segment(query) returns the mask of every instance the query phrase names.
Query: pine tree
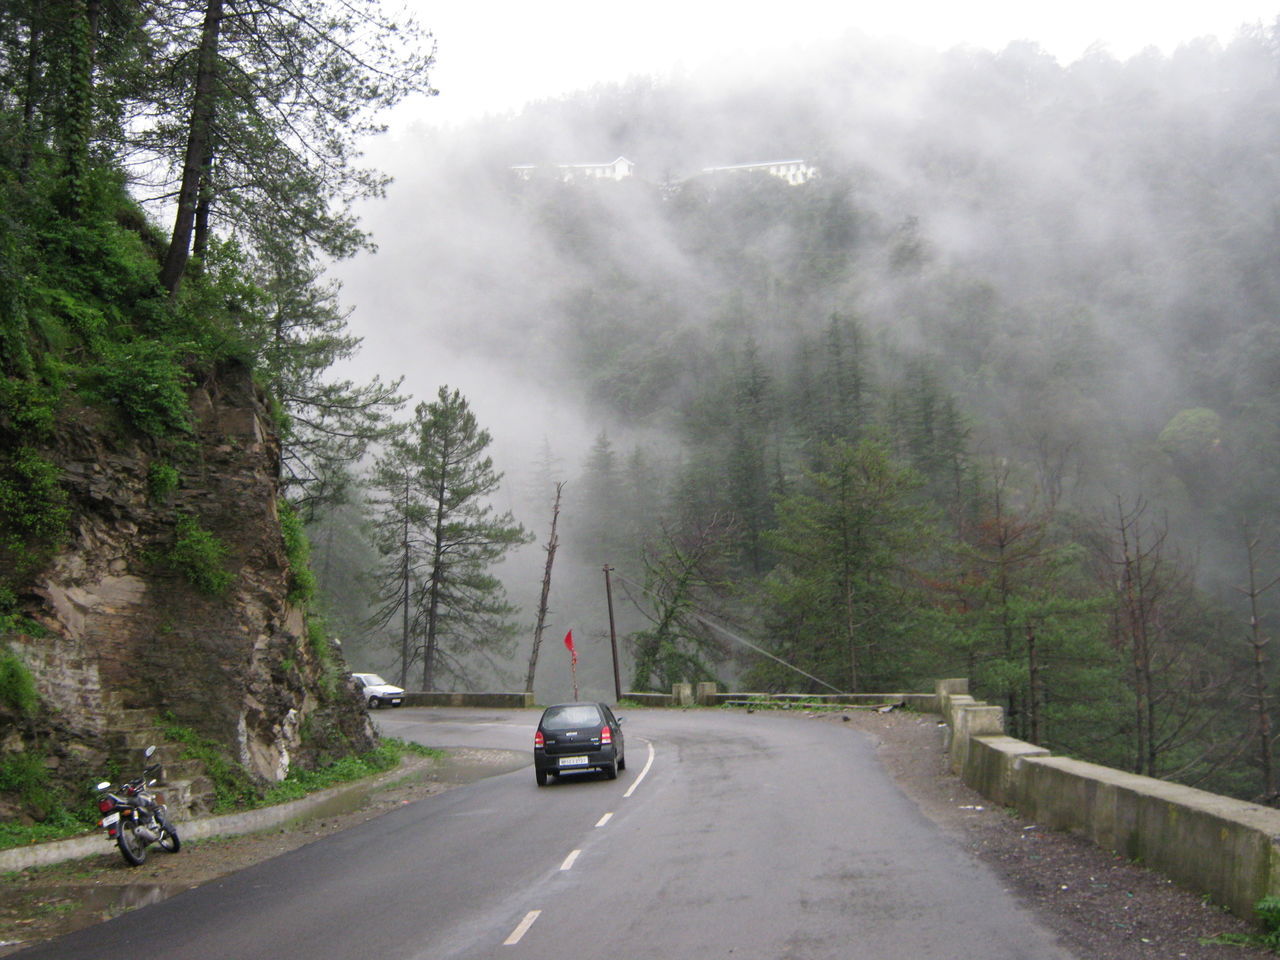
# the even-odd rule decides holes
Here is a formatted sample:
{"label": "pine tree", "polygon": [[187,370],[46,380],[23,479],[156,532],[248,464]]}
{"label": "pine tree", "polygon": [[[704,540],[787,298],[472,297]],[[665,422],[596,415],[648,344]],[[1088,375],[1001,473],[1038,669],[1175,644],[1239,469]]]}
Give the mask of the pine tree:
{"label": "pine tree", "polygon": [[920,480],[910,471],[892,461],[884,444],[866,440],[855,445],[839,441],[820,452],[827,469],[807,473],[796,490],[778,504],[778,527],[768,538],[781,560],[764,585],[781,657],[835,685],[853,691],[902,682],[912,657],[912,564],[929,542],[928,512],[911,501]]}
{"label": "pine tree", "polygon": [[425,544],[419,532],[428,519],[427,507],[418,485],[418,471],[413,446],[403,435],[392,439],[384,452],[376,461],[368,481],[371,494],[367,502],[373,513],[373,540],[381,557],[371,574],[376,607],[368,622],[374,628],[397,627],[399,632],[398,683],[403,687],[407,685],[409,667],[416,657],[417,616],[413,600],[421,585],[421,568]]}
{"label": "pine tree", "polygon": [[165,172],[153,186],[176,199],[176,212],[160,281],[172,294],[179,289],[191,256],[202,257],[215,226],[257,244],[284,238],[335,257],[351,255],[366,242],[349,211],[355,199],[380,193],[386,179],[356,165],[359,138],[381,129],[370,117],[414,91],[432,93],[426,79],[434,55],[428,39],[412,21],[396,22],[383,15],[376,0],[272,0],[164,0],[156,5],[151,31],[155,43],[147,85],[136,92],[142,118],[129,128],[130,148]]}
{"label": "pine tree", "polygon": [[511,657],[515,627],[510,619],[516,610],[507,600],[501,582],[489,571],[510,549],[531,539],[510,513],[496,514],[489,501],[503,479],[484,452],[492,439],[479,425],[461,392],[440,387],[436,401],[419,404],[404,439],[393,444],[387,457],[380,460],[372,484],[378,490],[383,553],[387,560],[380,579],[382,605],[377,616],[386,624],[398,611],[403,622],[402,661],[421,659],[423,690],[433,690],[442,677],[467,682],[478,657],[497,670]]}

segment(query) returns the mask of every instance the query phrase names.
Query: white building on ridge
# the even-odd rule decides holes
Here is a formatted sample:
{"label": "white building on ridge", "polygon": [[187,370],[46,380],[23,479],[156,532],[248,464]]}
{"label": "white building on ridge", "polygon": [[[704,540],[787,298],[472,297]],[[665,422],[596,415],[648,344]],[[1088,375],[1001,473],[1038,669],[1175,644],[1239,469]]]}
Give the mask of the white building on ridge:
{"label": "white building on ridge", "polygon": [[[633,176],[635,164],[627,158],[620,156],[610,163],[568,163],[556,164],[552,167],[561,181],[568,182],[578,179],[597,179],[619,181]],[[532,180],[541,166],[532,164],[511,166],[512,171],[523,180]]]}
{"label": "white building on ridge", "polygon": [[[528,181],[546,173],[565,183],[583,180],[598,180],[621,181],[635,177],[636,164],[625,157],[620,156],[612,162],[596,163],[523,164],[510,166],[512,171],[520,179]],[[701,175],[720,175],[740,173],[764,173],[778,178],[790,185],[801,185],[818,176],[819,168],[801,159],[786,160],[707,167],[702,169]]]}
{"label": "white building on ridge", "polygon": [[817,176],[817,168],[801,159],[710,167],[702,169],[703,174],[719,174],[745,172],[756,172],[765,173],[779,178],[791,185],[800,185]]}

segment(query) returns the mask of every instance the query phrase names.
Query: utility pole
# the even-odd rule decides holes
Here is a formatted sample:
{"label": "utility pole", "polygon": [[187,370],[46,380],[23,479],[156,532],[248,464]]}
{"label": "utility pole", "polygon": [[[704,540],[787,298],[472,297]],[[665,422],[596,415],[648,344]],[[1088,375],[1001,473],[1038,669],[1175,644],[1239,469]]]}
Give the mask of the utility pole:
{"label": "utility pole", "polygon": [[621,701],[622,697],[616,636],[616,632],[612,596],[610,574],[613,568],[606,563],[602,568],[605,576],[606,592],[610,629],[610,636],[615,687],[615,704]]}

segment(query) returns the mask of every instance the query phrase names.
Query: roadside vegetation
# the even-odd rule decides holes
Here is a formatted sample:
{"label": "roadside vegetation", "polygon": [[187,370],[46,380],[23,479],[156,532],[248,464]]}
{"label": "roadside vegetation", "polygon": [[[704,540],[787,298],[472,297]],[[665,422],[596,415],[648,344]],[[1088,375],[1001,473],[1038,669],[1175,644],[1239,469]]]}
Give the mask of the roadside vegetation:
{"label": "roadside vegetation", "polygon": [[[383,737],[376,748],[364,754],[343,757],[326,766],[311,771],[293,770],[284,781],[263,787],[255,784],[236,763],[226,759],[219,745],[171,722],[162,728],[165,737],[182,745],[184,757],[202,760],[215,784],[214,815],[264,808],[299,799],[328,788],[369,778],[396,768],[406,756],[416,756],[443,759],[445,752],[394,738]],[[0,791],[18,793],[46,811],[46,820],[34,824],[0,823],[0,849],[70,838],[95,830],[98,818],[95,793],[86,788],[83,800],[71,803],[63,791],[51,789],[43,774],[43,758],[30,754],[17,754],[0,759]]]}

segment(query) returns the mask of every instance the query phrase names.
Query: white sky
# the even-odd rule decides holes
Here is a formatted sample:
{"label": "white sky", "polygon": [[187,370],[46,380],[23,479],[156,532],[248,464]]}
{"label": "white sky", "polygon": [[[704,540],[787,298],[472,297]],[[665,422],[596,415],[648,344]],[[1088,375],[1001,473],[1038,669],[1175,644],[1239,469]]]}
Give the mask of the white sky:
{"label": "white sky", "polygon": [[1124,59],[1150,45],[1169,53],[1186,40],[1209,35],[1228,42],[1243,23],[1271,24],[1280,13],[1280,0],[1052,0],[878,0],[874,3],[844,0],[557,0],[401,0],[435,36],[438,47],[433,82],[441,94],[429,102],[407,105],[394,120],[397,124],[413,117],[433,126],[462,122],[485,114],[518,110],[524,103],[639,74],[665,75],[675,70],[692,71],[726,57],[780,51],[856,31],[875,38],[899,38],[939,49],[968,44],[998,51],[1014,40],[1034,40],[1065,64],[1078,58],[1090,45],[1101,41],[1115,57]]}

